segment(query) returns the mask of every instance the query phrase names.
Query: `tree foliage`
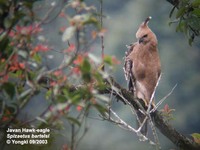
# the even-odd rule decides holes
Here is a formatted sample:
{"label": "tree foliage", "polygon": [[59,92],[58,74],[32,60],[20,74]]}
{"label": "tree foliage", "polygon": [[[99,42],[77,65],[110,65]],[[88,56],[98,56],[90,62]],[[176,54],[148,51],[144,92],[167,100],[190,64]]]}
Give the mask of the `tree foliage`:
{"label": "tree foliage", "polygon": [[[33,122],[37,122],[36,128],[40,128],[46,126],[57,130],[60,126],[60,119],[64,117],[73,128],[72,133],[75,137],[75,131],[82,127],[85,118],[91,108],[96,109],[102,116],[106,110],[105,105],[109,99],[99,93],[96,89],[105,89],[104,78],[108,77],[107,74],[98,68],[99,63],[104,62],[104,58],[100,59],[88,52],[93,43],[98,40],[99,37],[104,35],[105,30],[100,25],[99,19],[101,15],[94,6],[89,6],[83,1],[76,0],[72,1],[62,1],[63,6],[58,17],[66,22],[66,27],[62,28],[61,32],[62,40],[67,43],[66,49],[60,51],[64,57],[61,63],[58,67],[52,69],[48,69],[44,62],[44,58],[48,52],[53,50],[42,37],[43,31],[42,25],[46,22],[48,17],[52,12],[46,12],[46,17],[40,19],[39,16],[36,16],[33,9],[37,9],[36,1],[12,1],[2,0],[0,14],[1,20],[0,31],[0,45],[1,49],[0,56],[0,105],[1,109],[0,122],[2,130],[8,127],[20,128],[24,126],[29,127]],[[42,114],[31,120],[25,120],[25,122],[19,118],[21,110],[28,105],[32,98],[45,92],[46,100],[49,104]],[[111,57],[107,56],[105,61],[110,67],[117,62]],[[73,137],[70,143],[71,149],[75,149],[76,145]],[[52,3],[50,10],[56,9],[57,5]],[[76,85],[81,87],[76,89]],[[76,111],[75,116],[72,112]],[[68,10],[73,13],[67,13]]]}
{"label": "tree foliage", "polygon": [[[63,127],[62,120],[64,119],[71,126],[71,136],[64,146],[66,150],[69,146],[71,150],[75,149],[80,141],[87,131],[85,124],[85,120],[90,110],[96,110],[103,117],[108,111],[107,107],[110,102],[111,95],[105,95],[105,91],[113,85],[110,79],[109,81],[109,76],[114,66],[120,63],[115,57],[102,54],[102,57],[97,56],[90,52],[95,42],[101,41],[102,47],[94,47],[95,51],[103,51],[104,47],[102,40],[106,31],[102,26],[103,13],[94,6],[87,5],[84,0],[61,1],[62,7],[56,17],[49,20],[52,13],[57,6],[57,3],[51,3],[48,10],[43,18],[37,16],[35,11],[41,7],[42,0],[33,0],[29,1],[21,0],[14,1],[8,0],[0,0],[0,58],[0,128],[5,137],[5,129],[8,127],[17,128],[34,126],[36,128],[42,128],[47,127],[57,131]],[[170,17],[175,13],[174,9],[177,8],[176,14],[175,18],[178,20],[177,31],[185,32],[189,37],[190,44],[194,41],[194,37],[199,36],[199,8],[200,4],[197,0],[192,2],[185,0],[177,4],[172,11]],[[66,48],[61,50],[54,49],[43,36],[43,26],[47,23],[54,21],[55,18],[61,20],[66,23],[66,26],[62,27],[57,31],[61,33],[60,37],[66,44]],[[21,110],[30,104],[31,100],[41,94],[46,96],[40,97],[41,101],[47,101],[47,108],[40,114],[33,119],[20,120]],[[63,55],[63,59],[60,64],[55,68],[49,68],[44,59],[52,61],[55,60],[47,55],[51,51],[55,51]],[[166,107],[165,111],[170,118],[171,109]],[[4,144],[5,138],[1,138]],[[98,1],[100,5],[103,1]],[[106,65],[106,71],[103,69]],[[82,133],[78,132],[83,129]],[[105,84],[106,80],[109,84]],[[197,136],[193,136],[198,140]]]}
{"label": "tree foliage", "polygon": [[176,28],[176,32],[182,32],[188,37],[188,41],[191,46],[194,40],[196,36],[197,38],[200,34],[200,1],[198,0],[187,0],[173,1],[169,0],[174,6],[170,13],[170,18],[176,18],[169,24],[175,23],[177,24]]}

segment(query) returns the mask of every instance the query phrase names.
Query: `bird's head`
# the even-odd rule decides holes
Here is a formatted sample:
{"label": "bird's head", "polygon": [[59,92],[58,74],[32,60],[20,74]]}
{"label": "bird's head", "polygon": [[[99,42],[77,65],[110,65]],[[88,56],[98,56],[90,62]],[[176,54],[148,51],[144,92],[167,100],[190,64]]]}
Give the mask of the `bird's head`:
{"label": "bird's head", "polygon": [[147,43],[151,41],[155,43],[155,44],[157,43],[157,39],[155,35],[148,26],[148,24],[152,17],[150,15],[140,26],[137,32],[136,33],[136,38],[137,38],[139,43],[147,44]]}

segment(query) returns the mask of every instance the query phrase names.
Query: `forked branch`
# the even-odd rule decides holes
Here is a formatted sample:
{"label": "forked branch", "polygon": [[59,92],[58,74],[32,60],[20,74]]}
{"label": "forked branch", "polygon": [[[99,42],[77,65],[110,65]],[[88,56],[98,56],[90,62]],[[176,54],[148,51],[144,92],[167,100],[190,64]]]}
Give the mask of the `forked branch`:
{"label": "forked branch", "polygon": [[[179,148],[185,150],[198,150],[200,149],[200,145],[199,145],[192,140],[180,133],[174,128],[166,121],[158,110],[155,110],[150,114],[155,126],[159,129],[162,134],[164,135],[170,140]],[[112,78],[110,79],[112,82],[112,86],[113,86],[117,88],[119,92],[115,92],[114,94],[118,100],[124,102],[124,98],[125,99],[136,109],[140,108],[138,105],[138,99],[134,98],[131,92],[130,92],[123,88]],[[120,91],[120,95],[118,94]],[[122,97],[123,95],[123,99]]]}
{"label": "forked branch", "polygon": [[[199,145],[189,138],[184,135],[180,133],[167,122],[161,113],[157,110],[153,109],[154,110],[150,111],[150,118],[152,119],[153,123],[157,129],[159,129],[161,133],[174,143],[177,147],[183,150],[200,150],[200,145]],[[117,100],[119,100],[125,104],[127,104],[137,110],[142,107],[140,105],[146,105],[144,104],[145,103],[141,104],[137,98],[134,98],[133,94],[124,88],[119,85],[112,77],[108,77],[110,78],[105,79],[106,84],[108,85],[107,89],[101,90],[99,90],[99,93],[102,94],[113,94],[113,96],[115,96]],[[127,124],[118,118],[118,125],[123,125],[123,127],[125,127],[129,130],[131,129]],[[70,91],[78,90],[76,89],[82,87],[73,87],[73,85],[70,89]],[[116,114],[112,111],[110,111],[115,117],[116,118],[117,118]],[[116,123],[116,119],[112,121]],[[133,130],[131,131],[136,131],[136,133],[138,132],[137,130]],[[173,91],[174,87],[171,92],[169,94]],[[166,99],[166,97],[163,98]]]}

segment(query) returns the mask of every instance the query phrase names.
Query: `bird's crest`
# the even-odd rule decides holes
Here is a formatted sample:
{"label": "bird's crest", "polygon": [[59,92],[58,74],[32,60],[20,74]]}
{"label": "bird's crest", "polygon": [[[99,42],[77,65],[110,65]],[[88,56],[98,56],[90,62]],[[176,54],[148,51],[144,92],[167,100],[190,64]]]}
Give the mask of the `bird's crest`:
{"label": "bird's crest", "polygon": [[147,18],[146,19],[143,24],[144,25],[148,25],[148,22],[153,18],[150,16]]}

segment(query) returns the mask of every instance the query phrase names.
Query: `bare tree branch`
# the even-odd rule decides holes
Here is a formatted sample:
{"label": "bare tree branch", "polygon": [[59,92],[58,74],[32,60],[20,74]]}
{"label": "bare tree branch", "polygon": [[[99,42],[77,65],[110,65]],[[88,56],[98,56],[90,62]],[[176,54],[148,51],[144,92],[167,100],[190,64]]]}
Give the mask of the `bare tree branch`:
{"label": "bare tree branch", "polygon": [[175,6],[177,6],[179,4],[179,0],[167,0],[168,2]]}
{"label": "bare tree branch", "polygon": [[[163,135],[164,135],[170,140],[178,147],[181,149],[186,150],[198,150],[200,149],[200,145],[199,145],[192,140],[180,133],[167,122],[165,121],[163,117],[159,111],[155,110],[155,111],[151,113],[151,118],[153,118],[153,121],[155,125],[160,131]],[[118,89],[125,99],[127,99],[135,109],[138,109],[139,107],[137,103],[138,99],[134,98],[131,92],[130,92],[123,88],[117,83],[112,79],[112,85],[116,87]],[[114,93],[117,99],[122,101],[123,102],[125,101],[116,93]],[[144,104],[143,105],[144,107]]]}
{"label": "bare tree branch", "polygon": [[177,84],[176,84],[168,94],[159,101],[156,105],[150,112],[155,112],[153,111],[157,110],[158,107],[171,95],[175,88],[176,88]]}
{"label": "bare tree branch", "polygon": [[[159,129],[161,133],[174,143],[178,148],[185,150],[198,150],[200,149],[200,145],[199,145],[189,138],[184,135],[180,133],[168,123],[162,115],[158,110],[153,109],[153,111],[150,110],[150,114],[149,112],[150,117],[146,116],[149,118],[151,118],[153,123],[154,123],[155,127]],[[142,105],[144,109],[145,105],[143,101],[141,101],[133,96],[133,94],[124,88],[119,85],[112,77],[108,77],[110,78],[105,79],[105,84],[107,84],[108,85],[106,89],[104,90],[99,90],[99,93],[102,94],[113,94],[113,96],[115,96],[117,100],[119,100],[125,104],[127,104],[131,106],[132,108],[137,110],[141,109],[141,105]],[[82,85],[78,87],[73,87],[73,85],[70,89],[70,91],[74,91],[78,89],[76,88],[80,88],[85,85]],[[127,127],[124,123],[125,122],[121,121],[117,123],[119,124],[117,125],[121,125],[123,124],[123,126]],[[174,87],[171,92],[165,97],[163,98],[165,99],[169,96],[174,89]],[[128,126],[128,130],[132,129]],[[117,122],[115,121],[113,120],[113,122]],[[112,112],[111,112],[112,114],[114,113]]]}

